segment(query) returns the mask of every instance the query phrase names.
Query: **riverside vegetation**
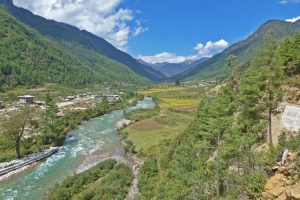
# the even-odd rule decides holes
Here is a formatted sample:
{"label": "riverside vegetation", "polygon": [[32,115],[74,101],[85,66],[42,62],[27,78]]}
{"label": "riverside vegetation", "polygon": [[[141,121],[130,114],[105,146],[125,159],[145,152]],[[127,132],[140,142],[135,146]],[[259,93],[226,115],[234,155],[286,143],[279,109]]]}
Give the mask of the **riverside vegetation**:
{"label": "riverside vegetation", "polygon": [[126,196],[131,183],[132,178],[132,174],[131,169],[122,164],[117,163],[115,160],[107,160],[97,165],[89,170],[73,176],[69,177],[61,183],[56,185],[49,191],[48,196],[48,200],[67,199],[71,199],[84,200],[88,199],[111,200],[123,200]]}
{"label": "riverside vegetation", "polygon": [[[16,111],[9,117],[2,116],[0,125],[2,126],[0,137],[0,148],[1,152],[0,157],[0,161],[9,161],[16,157],[18,158],[22,156],[54,146],[60,146],[63,144],[66,134],[73,129],[83,121],[96,117],[115,110],[121,109],[138,101],[141,97],[132,91],[128,90],[122,97],[123,100],[110,105],[104,97],[103,101],[95,106],[82,111],[76,111],[70,112],[61,117],[57,116],[58,109],[52,97],[46,92],[45,97],[47,108],[45,111],[39,111],[33,112],[33,109],[27,110],[30,108],[24,108],[19,111]],[[24,138],[24,126],[32,128],[30,135]]]}

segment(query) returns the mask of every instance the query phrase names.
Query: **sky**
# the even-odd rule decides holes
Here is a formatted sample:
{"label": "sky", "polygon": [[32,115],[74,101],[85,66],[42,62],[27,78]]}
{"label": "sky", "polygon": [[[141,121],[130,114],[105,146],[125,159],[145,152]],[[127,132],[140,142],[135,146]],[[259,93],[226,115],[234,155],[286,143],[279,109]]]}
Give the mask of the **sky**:
{"label": "sky", "polygon": [[274,19],[294,21],[300,17],[300,0],[13,0],[16,5],[27,9],[40,16],[73,25],[93,33],[105,39],[118,48],[137,58],[142,59],[150,63],[168,62],[175,63],[198,59],[202,57],[209,57],[223,50],[230,45],[238,41],[245,39],[267,20]]}

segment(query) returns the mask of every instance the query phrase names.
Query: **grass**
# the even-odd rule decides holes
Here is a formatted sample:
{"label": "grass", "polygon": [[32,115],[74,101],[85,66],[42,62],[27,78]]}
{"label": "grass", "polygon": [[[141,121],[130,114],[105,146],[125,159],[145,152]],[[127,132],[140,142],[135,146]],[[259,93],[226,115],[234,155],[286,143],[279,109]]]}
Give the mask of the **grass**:
{"label": "grass", "polygon": [[164,110],[162,114],[137,122],[123,130],[128,133],[128,139],[132,141],[135,146],[137,151],[147,154],[151,154],[157,151],[157,145],[164,140],[173,138],[183,131],[192,119],[194,116],[186,113],[178,113],[175,111],[168,110]]}

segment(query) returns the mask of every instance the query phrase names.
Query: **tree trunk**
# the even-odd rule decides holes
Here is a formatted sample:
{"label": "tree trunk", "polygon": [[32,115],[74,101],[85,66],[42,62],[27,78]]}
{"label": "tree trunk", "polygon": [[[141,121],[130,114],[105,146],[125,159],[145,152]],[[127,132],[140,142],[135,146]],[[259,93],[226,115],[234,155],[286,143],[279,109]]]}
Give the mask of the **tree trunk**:
{"label": "tree trunk", "polygon": [[16,142],[15,146],[16,148],[16,158],[19,159],[21,158],[20,147],[20,139],[17,139]]}
{"label": "tree trunk", "polygon": [[269,132],[269,142],[270,146],[273,146],[272,129],[272,113],[271,109],[269,109],[269,113],[268,126],[269,130],[268,128]]}

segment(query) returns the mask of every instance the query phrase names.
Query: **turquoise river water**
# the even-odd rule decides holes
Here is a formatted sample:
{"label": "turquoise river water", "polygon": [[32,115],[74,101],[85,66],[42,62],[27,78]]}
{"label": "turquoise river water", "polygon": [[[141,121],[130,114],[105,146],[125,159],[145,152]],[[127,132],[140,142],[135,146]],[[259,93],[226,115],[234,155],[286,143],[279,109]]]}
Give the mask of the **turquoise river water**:
{"label": "turquoise river water", "polygon": [[[121,142],[115,127],[116,122],[124,118],[124,110],[119,110],[90,120],[84,123],[74,130],[70,131],[64,145],[62,150],[36,165],[21,173],[1,182],[0,183],[0,199],[3,200],[37,200],[44,199],[44,197],[47,192],[54,184],[63,180],[68,176],[73,174],[77,169],[85,163],[89,163],[89,159],[93,161],[93,159],[102,158],[113,156],[117,156],[121,157],[125,155],[124,149]],[[136,106],[125,108],[126,112],[128,112],[139,109],[153,107],[154,104],[151,98],[145,97],[143,101],[138,102]]]}

